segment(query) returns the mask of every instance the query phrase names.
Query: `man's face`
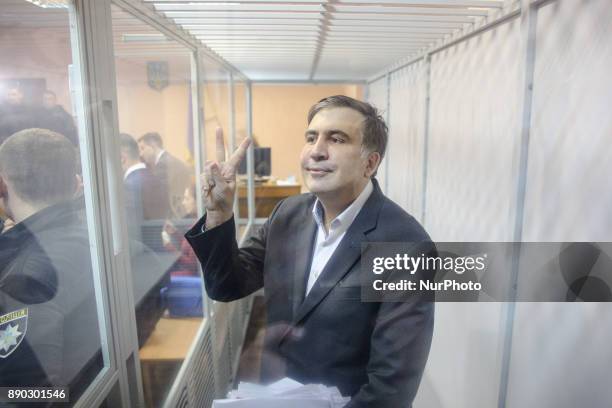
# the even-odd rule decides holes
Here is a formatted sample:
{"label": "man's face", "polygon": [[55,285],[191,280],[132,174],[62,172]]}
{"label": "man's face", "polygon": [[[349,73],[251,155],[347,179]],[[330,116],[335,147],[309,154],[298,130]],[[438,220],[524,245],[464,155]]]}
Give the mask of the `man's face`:
{"label": "man's face", "polygon": [[315,194],[338,193],[345,191],[359,191],[370,177],[365,175],[368,162],[362,151],[362,126],[364,119],[362,114],[350,108],[344,107],[334,107],[321,110],[312,119],[305,134],[306,142],[301,154],[301,163],[303,178],[308,189]]}
{"label": "man's face", "polygon": [[53,94],[47,93],[46,92],[43,96],[43,104],[44,108],[49,109],[53,108],[56,104],[56,98]]}
{"label": "man's face", "polygon": [[154,166],[156,158],[156,152],[153,146],[146,144],[143,140],[138,142],[139,149],[139,153],[142,160],[149,166]]}
{"label": "man's face", "polygon": [[197,211],[195,198],[193,197],[193,193],[191,188],[187,188],[184,193],[183,199],[182,202],[183,209],[186,215],[192,215],[196,213]]}
{"label": "man's face", "polygon": [[12,88],[14,89],[10,89],[7,95],[7,100],[9,104],[14,105],[19,105],[22,103],[23,99],[23,95],[20,90],[16,89]]}

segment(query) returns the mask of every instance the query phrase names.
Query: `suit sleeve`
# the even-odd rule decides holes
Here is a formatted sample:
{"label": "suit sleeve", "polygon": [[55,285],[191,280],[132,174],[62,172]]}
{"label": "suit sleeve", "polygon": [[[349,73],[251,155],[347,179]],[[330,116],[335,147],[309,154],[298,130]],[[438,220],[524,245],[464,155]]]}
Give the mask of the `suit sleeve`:
{"label": "suit sleeve", "polygon": [[267,238],[270,221],[274,215],[276,208],[266,223],[262,226],[246,240],[242,247],[238,249],[234,218],[212,229],[202,232],[206,216],[199,220],[193,228],[186,233],[185,237],[193,249],[202,266],[205,285],[208,295],[213,299],[219,301],[232,301],[245,297],[263,287],[263,272]]}
{"label": "suit sleeve", "polygon": [[[393,301],[381,302],[371,337],[370,352],[367,368],[368,380],[353,397],[345,408],[407,408],[412,406],[423,374],[431,346],[434,324],[434,304],[430,293],[420,295],[409,295],[401,301]],[[429,256],[438,255],[434,245]],[[425,279],[425,275],[420,270],[420,279]]]}

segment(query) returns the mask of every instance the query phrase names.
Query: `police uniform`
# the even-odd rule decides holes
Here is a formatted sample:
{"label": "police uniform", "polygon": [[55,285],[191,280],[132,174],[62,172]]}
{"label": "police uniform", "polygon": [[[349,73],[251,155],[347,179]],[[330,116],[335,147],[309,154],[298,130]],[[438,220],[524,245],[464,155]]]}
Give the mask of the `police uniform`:
{"label": "police uniform", "polygon": [[[78,388],[75,392],[81,393],[102,366],[101,347],[94,292],[89,241],[80,201],[63,203],[49,207],[31,216],[0,236],[0,386],[68,386]],[[71,400],[77,396],[71,391]]]}

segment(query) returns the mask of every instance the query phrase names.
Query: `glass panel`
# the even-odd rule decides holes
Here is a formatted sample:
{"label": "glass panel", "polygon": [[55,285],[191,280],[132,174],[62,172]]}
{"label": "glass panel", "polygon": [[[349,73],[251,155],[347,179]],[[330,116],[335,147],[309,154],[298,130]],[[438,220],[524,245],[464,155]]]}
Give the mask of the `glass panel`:
{"label": "glass panel", "polygon": [[213,60],[206,57],[201,58],[201,64],[204,76],[203,86],[201,88],[204,113],[204,130],[206,138],[206,160],[216,160],[216,145],[215,132],[218,127],[223,128],[227,150],[229,151],[231,143],[230,108],[229,81],[229,73],[219,64]]}
{"label": "glass panel", "polygon": [[153,407],[162,405],[195,337],[203,317],[202,282],[197,260],[183,236],[195,221],[196,214],[191,93],[191,51],[116,6],[112,6],[113,30],[119,119],[121,164],[123,169],[124,203],[128,230],[137,330],[146,406]]}
{"label": "glass panel", "polygon": [[75,10],[61,5],[55,8],[43,8],[25,1],[3,1],[0,17],[0,54],[3,60],[0,70],[0,367],[0,386],[68,386],[71,407],[108,363],[108,350],[101,331],[105,332],[104,315],[101,305],[100,274],[92,208],[92,192],[87,151],[87,139],[82,126],[75,125],[82,108],[77,67],[72,55],[79,52],[70,45],[77,42],[71,35],[69,16]]}

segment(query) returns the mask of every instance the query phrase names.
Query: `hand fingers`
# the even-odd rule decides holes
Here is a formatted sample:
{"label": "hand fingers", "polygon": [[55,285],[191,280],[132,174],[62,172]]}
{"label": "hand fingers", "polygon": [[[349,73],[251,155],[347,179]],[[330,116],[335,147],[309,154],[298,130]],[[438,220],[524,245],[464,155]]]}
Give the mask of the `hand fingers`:
{"label": "hand fingers", "polygon": [[207,161],[203,169],[203,172],[201,176],[201,185],[202,193],[205,197],[210,194],[210,190],[216,185],[212,176],[211,169],[212,162]]}
{"label": "hand fingers", "polygon": [[220,164],[221,163],[225,161],[225,148],[224,141],[223,132],[222,128],[218,127],[217,126],[216,133],[216,152],[217,160]]}
{"label": "hand fingers", "polygon": [[214,162],[211,166],[211,173],[214,186],[221,185],[223,185],[225,182],[221,174],[221,171],[218,164]]}
{"label": "hand fingers", "polygon": [[232,155],[229,159],[228,162],[232,167],[236,168],[244,158],[246,154],[248,148],[251,142],[251,138],[245,138],[238,148]]}

